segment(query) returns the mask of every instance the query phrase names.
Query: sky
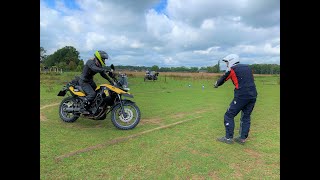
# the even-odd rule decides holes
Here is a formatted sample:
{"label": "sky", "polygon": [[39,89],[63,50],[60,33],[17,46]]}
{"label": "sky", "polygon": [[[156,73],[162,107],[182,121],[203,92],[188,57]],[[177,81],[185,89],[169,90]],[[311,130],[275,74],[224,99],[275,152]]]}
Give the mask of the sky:
{"label": "sky", "polygon": [[[280,64],[280,0],[274,0],[146,0],[40,0],[40,46],[46,50],[46,54],[49,55],[66,46],[73,46],[80,54],[80,59],[86,60],[91,58],[96,50],[105,50],[110,57],[106,64],[140,66],[177,67],[181,66],[190,67],[200,67],[213,66],[227,54],[239,54],[241,64]],[[221,69],[225,68],[225,64],[221,62]]]}

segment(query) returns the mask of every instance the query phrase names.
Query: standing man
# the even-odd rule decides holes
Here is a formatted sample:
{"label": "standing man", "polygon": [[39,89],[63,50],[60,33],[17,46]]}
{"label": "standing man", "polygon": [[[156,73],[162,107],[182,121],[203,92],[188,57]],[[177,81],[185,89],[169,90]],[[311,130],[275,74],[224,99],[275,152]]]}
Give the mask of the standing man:
{"label": "standing man", "polygon": [[250,117],[256,102],[257,94],[256,88],[252,71],[248,65],[244,64],[240,64],[239,56],[235,54],[231,54],[225,57],[224,57],[222,61],[226,62],[227,69],[224,75],[218,79],[214,85],[214,88],[217,88],[223,84],[229,79],[231,79],[235,87],[234,92],[234,97],[231,103],[224,116],[224,123],[226,134],[222,137],[217,139],[218,141],[223,142],[229,144],[233,143],[234,130],[234,118],[241,110],[240,128],[239,133],[239,137],[234,138],[236,142],[243,145],[248,137],[250,128],[251,119]]}

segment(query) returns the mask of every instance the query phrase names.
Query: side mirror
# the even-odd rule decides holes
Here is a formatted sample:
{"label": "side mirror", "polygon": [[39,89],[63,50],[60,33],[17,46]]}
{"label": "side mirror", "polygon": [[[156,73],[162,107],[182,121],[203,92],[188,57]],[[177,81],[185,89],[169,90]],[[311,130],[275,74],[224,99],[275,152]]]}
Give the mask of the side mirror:
{"label": "side mirror", "polygon": [[115,68],[113,64],[111,64],[110,67],[114,72]]}

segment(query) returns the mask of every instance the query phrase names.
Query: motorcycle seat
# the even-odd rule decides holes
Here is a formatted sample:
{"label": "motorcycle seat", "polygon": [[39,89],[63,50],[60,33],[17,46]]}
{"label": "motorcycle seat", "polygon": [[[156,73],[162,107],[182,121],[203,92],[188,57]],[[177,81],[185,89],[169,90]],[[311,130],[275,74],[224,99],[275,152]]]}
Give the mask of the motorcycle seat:
{"label": "motorcycle seat", "polygon": [[79,85],[77,85],[74,87],[76,91],[76,88],[78,90],[84,93],[85,93],[81,86]]}

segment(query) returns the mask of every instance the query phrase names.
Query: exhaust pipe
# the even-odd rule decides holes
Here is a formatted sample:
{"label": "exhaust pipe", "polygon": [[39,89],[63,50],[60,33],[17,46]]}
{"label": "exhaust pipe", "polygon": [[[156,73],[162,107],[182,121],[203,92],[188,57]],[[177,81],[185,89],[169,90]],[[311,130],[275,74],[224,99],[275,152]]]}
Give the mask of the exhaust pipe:
{"label": "exhaust pipe", "polygon": [[79,112],[80,110],[80,108],[76,108],[68,107],[64,109],[66,112],[70,113],[75,112]]}

